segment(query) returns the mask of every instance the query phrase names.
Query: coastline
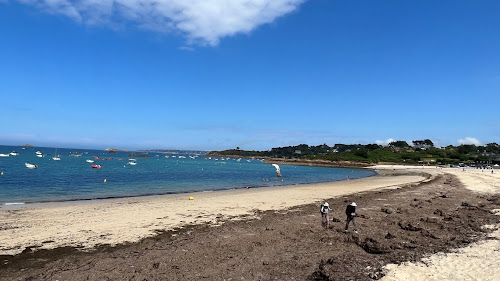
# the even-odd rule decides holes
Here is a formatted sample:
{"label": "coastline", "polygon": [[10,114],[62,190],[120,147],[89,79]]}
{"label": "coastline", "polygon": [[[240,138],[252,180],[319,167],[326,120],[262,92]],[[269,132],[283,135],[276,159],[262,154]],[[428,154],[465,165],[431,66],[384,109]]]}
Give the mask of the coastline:
{"label": "coastline", "polygon": [[[219,162],[200,160],[182,160],[168,159],[164,161],[150,161],[128,173],[128,166],[122,168],[118,163],[114,163],[109,169],[101,170],[89,169],[86,164],[82,165],[78,158],[71,157],[67,166],[71,168],[64,177],[56,172],[52,177],[52,171],[58,171],[57,163],[49,161],[44,171],[45,175],[39,175],[43,169],[32,171],[16,165],[17,169],[5,172],[2,182],[6,181],[6,188],[0,190],[0,207],[7,206],[49,202],[79,201],[148,196],[182,193],[188,193],[206,190],[216,191],[243,188],[253,188],[271,186],[317,183],[344,180],[349,176],[353,178],[370,176],[375,173],[364,169],[340,168],[330,170],[324,167],[318,168],[306,167],[299,165],[288,166],[281,169],[284,177],[280,179],[276,177],[275,168],[270,165],[255,161],[253,166],[246,166],[247,162],[240,164],[235,161],[220,162],[233,172],[228,179],[224,169],[218,169]],[[185,173],[177,174],[170,169],[164,169],[171,164],[186,169],[194,168],[194,174]],[[153,165],[154,169],[150,169],[148,165]],[[211,169],[217,169],[213,175]],[[22,159],[15,160],[21,164]],[[312,174],[310,169],[315,170]]]}
{"label": "coastline", "polygon": [[373,165],[369,163],[360,162],[344,161],[339,161],[317,160],[313,160],[298,158],[287,159],[271,158],[264,158],[264,163],[267,164],[292,165],[305,166],[330,167],[341,168],[367,168]]}
{"label": "coastline", "polygon": [[210,155],[212,157],[226,157],[238,159],[238,158],[245,159],[263,159],[265,164],[275,164],[288,165],[309,166],[324,167],[347,168],[367,168],[374,165],[367,162],[340,161],[334,161],[315,159],[315,160],[300,158],[276,158],[265,156],[260,157],[254,156],[225,155],[215,153]]}
{"label": "coastline", "polygon": [[[105,244],[114,245],[139,241],[144,238],[154,236],[159,232],[166,231],[192,224],[206,224],[217,225],[221,220],[243,216],[250,217],[257,211],[279,210],[305,204],[314,203],[330,198],[375,189],[406,185],[427,180],[423,175],[392,177],[376,176],[354,180],[325,183],[267,187],[178,194],[98,200],[74,201],[9,206],[0,209],[0,232],[3,238],[0,244],[0,255],[11,255],[21,253],[25,248],[38,249],[49,249],[68,246],[88,249]],[[194,201],[188,198],[194,196]]]}
{"label": "coastline", "polygon": [[[478,185],[477,176],[493,184],[497,183],[497,175],[478,174],[478,171],[463,172],[457,169],[451,170],[423,167],[388,167],[375,167],[380,172],[379,176],[366,179],[359,190],[347,190],[341,195],[308,204],[292,204],[297,193],[284,187],[278,193],[263,193],[257,189],[249,198],[243,192],[234,192],[238,200],[259,197],[266,202],[274,200],[278,206],[264,211],[259,208],[234,216],[219,213],[210,221],[203,223],[185,223],[171,230],[158,230],[158,234],[149,236],[136,242],[111,246],[103,244],[87,248],[71,246],[50,250],[28,247],[20,254],[13,256],[1,256],[4,264],[0,264],[0,280],[104,280],[108,279],[155,280],[241,279],[252,280],[370,280],[387,276],[385,280],[458,280],[451,276],[474,277],[483,280],[493,280],[489,276],[498,276],[494,257],[476,254],[486,246],[494,248],[488,252],[500,250],[500,242],[496,236],[500,219],[493,211],[500,203],[500,196],[487,192],[478,192],[473,188]],[[345,205],[353,201],[358,203],[358,232],[344,231]],[[434,264],[437,269],[435,274],[426,258],[435,253],[442,256],[455,255],[454,250],[467,246],[475,250],[471,253],[457,253],[458,260],[449,264],[445,261]],[[238,204],[228,195],[212,191],[211,196],[219,195],[215,201],[226,207],[223,212],[233,214],[245,208],[245,202]],[[193,203],[202,197],[198,196],[191,202],[184,198],[176,212],[185,215],[194,211],[200,220],[205,210]],[[332,209],[330,226],[327,230],[321,227],[318,206],[324,200],[328,201]],[[103,211],[98,205],[90,204],[93,208],[88,214],[96,219],[93,229],[86,230],[83,236],[91,237],[101,219],[95,217]],[[388,264],[412,264],[421,260],[425,262],[416,273],[401,267],[395,269]],[[331,194],[331,187],[325,190],[314,188],[306,192]],[[156,221],[157,217],[141,217],[147,221]],[[358,181],[349,181],[353,188],[360,185]],[[280,203],[289,202],[292,207],[280,207]],[[204,206],[210,200],[203,198],[199,204]],[[137,213],[121,214],[124,219]],[[135,233],[137,229],[132,228],[122,230]],[[31,218],[42,225],[46,222]],[[408,179],[418,177],[417,183]],[[146,200],[150,207],[156,203]],[[475,183],[469,187],[469,179]],[[134,202],[139,206],[145,202]],[[468,265],[465,269],[459,265]]]}
{"label": "coastline", "polygon": [[[295,280],[341,280],[348,279],[367,280],[383,278],[387,280],[444,280],[471,279],[492,280],[499,275],[497,257],[500,252],[500,197],[500,175],[482,171],[429,167],[387,166],[370,167],[379,172],[378,176],[345,182],[270,188],[273,192],[256,189],[194,194],[195,201],[182,196],[177,206],[172,196],[163,196],[139,200],[119,199],[93,204],[32,208],[9,211],[11,218],[21,219],[18,235],[23,236],[30,227],[42,232],[54,226],[59,227],[62,233],[54,240],[42,241],[42,247],[28,245],[21,254],[3,256],[4,264],[0,266],[0,280],[51,280],[55,279],[94,280],[125,278],[184,280],[207,278],[230,278]],[[343,232],[342,207],[352,200],[358,202],[360,216],[358,222],[360,233]],[[334,210],[330,230],[322,229],[319,224],[318,205],[326,199]],[[127,240],[112,233],[101,232],[103,224],[110,229],[117,228],[124,232],[142,234]],[[80,237],[71,232],[76,226],[72,222],[75,218],[84,219],[78,223],[85,226]],[[159,227],[154,223],[173,218],[177,222],[168,227]],[[126,229],[119,224],[105,225],[117,218],[125,219]],[[171,210],[172,217],[159,217],[167,209]],[[107,237],[112,239],[121,238],[121,242],[106,243]],[[2,223],[0,230],[2,235],[10,230]],[[59,248],[52,250],[44,244],[57,244]],[[129,219],[133,215],[142,219],[142,223]],[[133,211],[116,216],[113,211]],[[51,220],[39,219],[46,215],[55,215]],[[149,218],[142,208],[149,208]],[[87,217],[74,215],[82,211]],[[22,225],[29,220],[34,225]],[[305,194],[317,196],[301,198]],[[150,230],[142,233],[140,228]]]}
{"label": "coastline", "polygon": [[[188,194],[192,194],[210,192],[220,192],[234,190],[269,188],[317,184],[323,184],[346,181],[346,179],[341,180],[321,182],[276,185],[254,185],[229,188],[216,188],[208,190],[204,190],[200,191],[196,190],[178,191],[133,195],[97,197],[66,199],[56,200],[17,202],[14,200],[11,202],[0,203],[0,211],[3,209],[8,209],[38,206],[46,206],[62,204],[74,204],[89,202],[96,202],[105,200],[124,199],[129,199],[147,197],[164,196]],[[297,166],[310,166],[336,168],[349,168],[363,170],[359,167],[351,167],[343,166],[345,167],[322,165],[319,164],[315,165],[305,165],[297,164]],[[374,170],[374,174],[362,178],[368,178],[378,175]],[[285,165],[295,165],[292,163],[281,163]],[[359,178],[349,178],[349,180],[354,180]]]}

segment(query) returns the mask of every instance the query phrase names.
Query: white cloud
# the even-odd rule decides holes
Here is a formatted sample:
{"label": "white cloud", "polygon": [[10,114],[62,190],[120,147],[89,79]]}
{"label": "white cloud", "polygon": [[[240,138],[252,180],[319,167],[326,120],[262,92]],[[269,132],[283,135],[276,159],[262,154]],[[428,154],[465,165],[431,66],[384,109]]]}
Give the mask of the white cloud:
{"label": "white cloud", "polygon": [[78,22],[81,22],[82,20],[80,13],[74,5],[74,4],[66,0],[17,0],[20,2],[26,4],[30,4],[35,6],[49,13],[57,14],[61,14],[69,17]]}
{"label": "white cloud", "polygon": [[384,145],[384,146],[389,144],[390,143],[396,141],[392,138],[389,138],[385,140],[378,140],[374,141],[376,142],[376,144],[380,145]]}
{"label": "white cloud", "polygon": [[179,50],[192,52],[196,50],[192,47],[185,46],[181,46],[177,48],[179,49]]}
{"label": "white cloud", "polygon": [[482,145],[482,143],[476,138],[472,137],[466,137],[462,139],[460,139],[457,141],[460,145],[467,144],[472,144],[478,146]]}
{"label": "white cloud", "polygon": [[67,0],[17,0],[23,3],[33,5],[49,13],[65,15],[78,22],[89,24],[111,24],[119,19],[125,19],[136,23],[139,27],[166,33],[179,32],[187,37],[190,44],[196,43],[203,45],[217,45],[221,38],[241,33],[248,33],[260,25],[273,22],[277,18],[293,11],[305,0],[77,0],[73,1]]}

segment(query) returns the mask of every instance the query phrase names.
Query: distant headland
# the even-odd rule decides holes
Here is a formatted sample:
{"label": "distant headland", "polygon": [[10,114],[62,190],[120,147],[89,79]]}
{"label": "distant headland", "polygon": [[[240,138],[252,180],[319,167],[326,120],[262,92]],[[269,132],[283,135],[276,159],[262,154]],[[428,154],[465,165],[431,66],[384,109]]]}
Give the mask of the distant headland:
{"label": "distant headland", "polygon": [[464,144],[457,146],[436,147],[430,139],[412,141],[413,146],[404,141],[394,141],[386,145],[372,144],[336,144],[332,147],[325,144],[314,146],[303,144],[285,147],[277,147],[264,151],[247,151],[239,148],[220,151],[212,151],[207,153],[207,157],[230,157],[261,158],[266,159],[269,163],[288,162],[307,165],[315,163],[320,165],[361,166],[392,163],[405,164],[456,165],[465,165],[481,167],[489,167],[495,164],[500,164],[500,145],[496,143],[489,143],[485,145]]}

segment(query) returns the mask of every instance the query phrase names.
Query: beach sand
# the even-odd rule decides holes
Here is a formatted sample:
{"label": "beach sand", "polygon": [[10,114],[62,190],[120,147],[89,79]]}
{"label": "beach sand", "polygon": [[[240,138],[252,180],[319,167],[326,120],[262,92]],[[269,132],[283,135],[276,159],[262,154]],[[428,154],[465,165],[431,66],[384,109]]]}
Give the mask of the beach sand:
{"label": "beach sand", "polygon": [[[255,211],[278,210],[319,201],[336,196],[380,188],[415,183],[426,179],[422,176],[414,176],[388,177],[376,176],[362,179],[328,183],[290,186],[193,193],[171,195],[76,202],[72,203],[52,204],[31,207],[27,206],[0,209],[0,255],[9,255],[21,253],[26,247],[45,249],[67,246],[89,248],[103,244],[115,245],[126,242],[136,242],[143,238],[154,235],[159,231],[170,230],[188,224],[210,223],[215,224],[223,218],[236,218],[243,215],[253,215]],[[195,200],[187,200],[192,196]]]}
{"label": "beach sand", "polygon": [[[433,254],[467,246],[476,251],[477,247],[491,247],[498,253],[497,232],[487,232],[497,229],[499,218],[490,212],[500,203],[494,193],[498,192],[498,175],[477,171],[400,166],[376,166],[381,175],[369,178],[332,183],[135,198],[0,209],[0,249],[3,254],[18,254],[4,257],[4,264],[0,268],[0,280],[68,280],[102,280],[106,279],[153,280],[220,280],[229,278],[251,280],[367,280],[387,275],[385,280],[428,280],[432,278],[422,272],[422,267],[436,267],[437,272],[457,272],[454,266],[468,260],[475,276],[482,280],[499,274],[479,265],[496,266],[494,257],[477,255],[475,260],[470,260],[471,253],[466,248],[454,254],[458,260],[453,262],[434,260]],[[358,202],[360,216],[358,220],[359,233],[345,232],[343,209],[352,199]],[[320,228],[319,203],[327,199],[334,210],[332,217],[336,219],[328,231]],[[87,253],[68,248],[44,250],[62,246],[80,247],[91,251]],[[116,245],[126,242],[138,242],[114,247],[93,247],[104,244]],[[433,262],[424,259],[425,264],[418,264],[421,258],[430,258]],[[444,280],[456,280],[452,274]],[[437,254],[437,259],[451,255]],[[480,228],[489,225],[490,230]]]}
{"label": "beach sand", "polygon": [[[425,258],[422,262],[414,263],[406,263],[399,265],[390,264],[385,268],[390,271],[382,280],[386,281],[391,280],[438,280],[442,281],[447,280],[500,280],[500,225],[485,225],[484,228],[495,230],[487,236],[487,240],[476,243],[448,254],[440,253]],[[500,193],[500,170],[494,170],[492,174],[490,170],[468,168],[464,169],[460,168],[445,168],[440,171],[457,176],[467,189],[483,194],[496,194]],[[376,166],[375,169],[408,169],[404,166]],[[500,216],[500,209],[495,209],[494,212]],[[427,170],[436,168],[425,167]],[[413,167],[413,169],[419,169],[422,167]]]}

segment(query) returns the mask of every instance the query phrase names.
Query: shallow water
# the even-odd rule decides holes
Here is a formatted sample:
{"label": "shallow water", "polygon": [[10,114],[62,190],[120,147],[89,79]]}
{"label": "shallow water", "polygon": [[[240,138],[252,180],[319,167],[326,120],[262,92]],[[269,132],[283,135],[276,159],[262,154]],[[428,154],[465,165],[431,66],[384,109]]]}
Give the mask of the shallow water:
{"label": "shallow water", "polygon": [[[128,165],[130,152],[109,153],[99,150],[66,149],[58,148],[56,153],[62,157],[60,161],[51,160],[56,152],[56,148],[0,146],[0,154],[6,154],[16,150],[19,156],[0,157],[0,172],[4,172],[0,179],[0,204],[63,201],[135,196],[242,188],[251,187],[274,186],[326,182],[366,177],[375,175],[374,171],[356,169],[281,165],[282,178],[277,178],[275,168],[269,164],[264,164],[259,160],[210,158],[187,154],[168,154],[150,153],[150,158],[135,158],[138,165]],[[38,169],[27,169],[25,163],[36,164]],[[90,167],[94,164],[102,165],[102,170]],[[43,158],[36,157],[36,150],[44,154]],[[93,159],[96,163],[87,163],[86,159]],[[83,155],[80,157],[69,156],[72,154]],[[96,160],[91,157],[96,156],[102,159]]]}

